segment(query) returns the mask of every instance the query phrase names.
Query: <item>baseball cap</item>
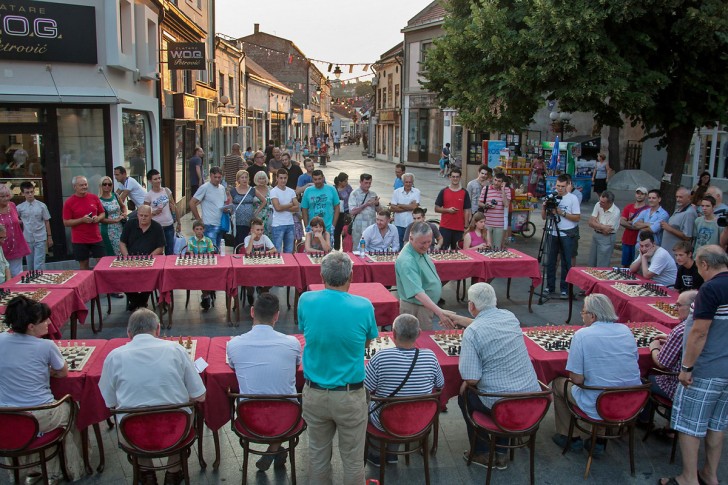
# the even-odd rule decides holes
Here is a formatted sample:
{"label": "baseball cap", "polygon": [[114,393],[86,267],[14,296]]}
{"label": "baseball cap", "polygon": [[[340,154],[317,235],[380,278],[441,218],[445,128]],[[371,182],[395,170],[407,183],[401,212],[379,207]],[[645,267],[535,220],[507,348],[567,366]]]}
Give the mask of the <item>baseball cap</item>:
{"label": "baseball cap", "polygon": [[640,193],[646,194],[648,193],[648,189],[643,186],[640,186],[635,189],[635,192],[642,192]]}

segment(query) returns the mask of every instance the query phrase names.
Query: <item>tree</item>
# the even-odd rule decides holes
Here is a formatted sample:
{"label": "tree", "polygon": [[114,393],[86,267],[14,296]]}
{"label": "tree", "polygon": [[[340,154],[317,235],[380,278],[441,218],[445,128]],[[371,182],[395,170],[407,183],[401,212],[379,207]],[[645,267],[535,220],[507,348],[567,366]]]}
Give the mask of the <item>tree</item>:
{"label": "tree", "polygon": [[361,97],[373,94],[374,91],[370,80],[358,82],[355,87],[355,95]]}
{"label": "tree", "polygon": [[640,124],[650,135],[656,135],[667,150],[665,173],[671,174],[670,182],[662,182],[663,203],[670,211],[674,206],[674,193],[679,185],[694,129],[728,120],[728,11],[723,0],[600,0],[449,0],[444,28],[446,34],[435,41],[425,60],[426,77],[425,88],[437,93],[441,105],[458,109],[458,118],[468,128],[479,131],[519,129],[532,123],[534,114],[545,101],[557,99],[563,111],[593,111],[596,122],[604,126],[623,127],[623,117],[634,125]]}

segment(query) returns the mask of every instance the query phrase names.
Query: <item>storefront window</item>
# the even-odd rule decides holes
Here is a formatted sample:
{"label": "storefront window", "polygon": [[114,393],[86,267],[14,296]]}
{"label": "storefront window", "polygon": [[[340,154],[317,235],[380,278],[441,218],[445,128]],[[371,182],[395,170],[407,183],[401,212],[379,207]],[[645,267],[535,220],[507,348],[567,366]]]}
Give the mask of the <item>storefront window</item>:
{"label": "storefront window", "polygon": [[185,145],[184,143],[185,125],[177,125],[175,128],[175,168],[174,172],[176,177],[175,182],[175,200],[179,200],[184,196],[185,182],[185,170],[184,149]]}
{"label": "storefront window", "polygon": [[152,165],[149,162],[150,138],[148,118],[146,113],[127,110],[123,110],[122,118],[124,165],[129,175],[142,185],[146,184],[146,172]]}

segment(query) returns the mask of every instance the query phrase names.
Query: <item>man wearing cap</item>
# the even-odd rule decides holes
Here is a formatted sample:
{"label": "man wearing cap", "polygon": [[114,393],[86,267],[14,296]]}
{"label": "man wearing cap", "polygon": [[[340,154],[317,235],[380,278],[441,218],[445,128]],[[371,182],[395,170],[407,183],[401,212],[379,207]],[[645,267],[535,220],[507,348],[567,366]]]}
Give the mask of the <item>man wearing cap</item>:
{"label": "man wearing cap", "polygon": [[637,242],[638,230],[633,227],[633,222],[639,213],[648,208],[645,201],[648,192],[647,188],[643,186],[638,186],[635,192],[635,202],[626,206],[622,211],[620,220],[620,224],[624,229],[622,237],[622,254],[621,267],[627,267],[635,260],[635,249]]}

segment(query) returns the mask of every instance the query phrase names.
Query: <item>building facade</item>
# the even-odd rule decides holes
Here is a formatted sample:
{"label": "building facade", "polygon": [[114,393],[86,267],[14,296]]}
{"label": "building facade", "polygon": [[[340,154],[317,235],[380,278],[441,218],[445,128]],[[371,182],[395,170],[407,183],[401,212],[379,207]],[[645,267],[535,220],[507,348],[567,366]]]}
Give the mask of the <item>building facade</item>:
{"label": "building facade", "polygon": [[255,150],[264,150],[268,140],[273,140],[276,146],[284,146],[287,138],[291,132],[291,98],[293,91],[285,86],[272,75],[250,58],[246,62],[245,89],[247,93],[246,109],[247,115],[247,131],[250,135],[249,145]]}
{"label": "building facade", "polygon": [[69,259],[71,254],[70,233],[62,224],[62,205],[73,192],[72,178],[77,175],[87,176],[90,191],[97,194],[101,177],[112,174],[114,166],[123,165],[134,178],[142,180],[145,171],[161,164],[159,131],[160,115],[157,87],[159,72],[159,23],[161,3],[153,0],[67,0],[60,2],[18,0],[10,2],[13,6],[12,21],[5,17],[0,65],[4,74],[0,80],[0,182],[10,187],[16,202],[22,200],[18,184],[28,179],[36,184],[37,197],[49,206],[54,244],[49,260]]}
{"label": "building facade", "polygon": [[376,95],[376,100],[375,104],[376,114],[374,118],[376,122],[374,146],[376,159],[399,163],[402,159],[401,146],[402,97],[402,73],[404,61],[402,44],[398,44],[383,54],[374,66],[376,85],[375,89]]}
{"label": "building facade", "polygon": [[[243,82],[245,66],[245,61],[242,50],[237,47],[237,41],[217,34],[215,38],[215,60],[217,96],[216,105],[217,117],[211,130],[213,151],[216,155],[216,159],[211,161],[214,165],[223,166],[223,156],[231,152],[232,144],[239,143],[244,151],[245,147],[244,131],[240,128],[244,125],[245,115],[245,95]],[[213,122],[209,117],[208,121]]]}

